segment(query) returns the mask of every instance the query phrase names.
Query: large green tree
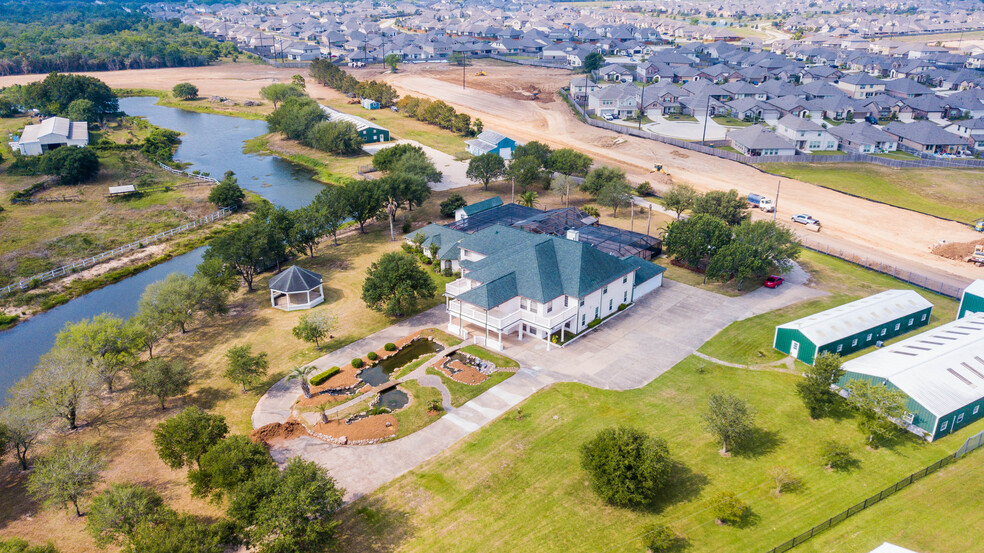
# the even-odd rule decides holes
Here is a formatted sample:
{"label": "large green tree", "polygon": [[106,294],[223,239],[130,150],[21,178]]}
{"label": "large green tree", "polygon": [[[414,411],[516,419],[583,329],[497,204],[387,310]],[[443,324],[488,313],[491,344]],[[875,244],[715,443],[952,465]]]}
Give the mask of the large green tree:
{"label": "large green tree", "polygon": [[112,543],[120,543],[131,536],[138,525],[142,523],[157,523],[167,514],[168,510],[161,495],[151,488],[137,484],[116,482],[93,498],[87,518],[86,529],[101,548]]}
{"label": "large green tree", "polygon": [[140,395],[155,397],[159,402],[161,410],[165,410],[167,398],[184,394],[189,388],[192,377],[192,371],[183,363],[179,361],[168,361],[157,358],[148,360],[134,367],[131,373],[134,387]]}
{"label": "large green tree", "polygon": [[284,83],[275,83],[260,88],[260,95],[265,99],[271,102],[275,109],[289,98],[297,98],[305,96],[304,90],[296,85]]}
{"label": "large green tree", "polygon": [[174,84],[172,91],[172,95],[176,98],[183,100],[191,100],[197,98],[199,91],[195,85],[185,82]]}
{"label": "large green tree", "polygon": [[92,318],[67,323],[57,335],[55,343],[56,347],[63,348],[76,352],[81,360],[90,365],[104,382],[109,392],[113,393],[117,375],[133,363],[135,352],[142,347],[140,337],[134,326],[128,324],[122,319],[107,313],[103,313]]}
{"label": "large green tree", "polygon": [[569,148],[563,148],[551,152],[546,166],[551,170],[567,176],[586,176],[593,162],[590,156],[576,150]]}
{"label": "large green tree", "polygon": [[734,241],[721,247],[711,257],[706,268],[706,277],[727,282],[734,279],[737,285],[737,290],[741,290],[745,279],[756,273],[761,265],[760,261],[756,258],[754,247],[744,243]]}
{"label": "large green tree", "polygon": [[27,488],[33,498],[48,505],[63,507],[72,506],[77,516],[82,517],[81,500],[92,491],[100,479],[100,474],[106,463],[95,446],[85,443],[69,443],[54,449],[39,460],[28,479]]}
{"label": "large green tree", "polygon": [[525,192],[529,186],[541,179],[543,175],[542,170],[542,163],[537,157],[531,156],[513,158],[508,167],[506,174]]}
{"label": "large green tree", "polygon": [[242,393],[246,392],[247,388],[258,384],[266,374],[269,364],[266,352],[252,354],[252,345],[247,344],[230,347],[225,354],[228,363],[228,367],[224,374],[229,379],[242,386]]}
{"label": "large green tree", "polygon": [[290,139],[303,141],[314,126],[328,118],[321,107],[312,99],[308,97],[289,97],[267,117],[268,126],[272,132],[280,132]]}
{"label": "large green tree", "polygon": [[210,190],[208,201],[219,207],[227,207],[234,210],[241,208],[245,200],[245,194],[239,185],[234,172],[230,170],[226,172],[222,180]]}
{"label": "large green tree", "polygon": [[730,242],[732,233],[726,224],[718,218],[703,214],[697,214],[685,220],[674,221],[669,224],[664,235],[663,244],[666,253],[693,267],[697,267],[706,258],[712,255]]}
{"label": "large green tree", "polygon": [[813,419],[818,419],[827,415],[833,407],[839,396],[830,389],[846,374],[842,366],[842,361],[840,355],[824,351],[820,353],[816,358],[813,365],[807,368],[803,374],[803,379],[797,382],[796,387],[797,392]]}
{"label": "large green tree", "polygon": [[669,190],[664,193],[660,200],[664,207],[677,213],[676,219],[679,220],[683,212],[693,208],[696,200],[699,195],[692,186],[684,184],[673,184]]}
{"label": "large green tree", "polygon": [[596,197],[604,187],[610,184],[628,184],[625,173],[622,169],[608,166],[600,166],[590,171],[585,179],[580,186],[582,190]]}
{"label": "large green tree", "polygon": [[222,498],[224,494],[231,493],[240,485],[252,479],[262,472],[277,468],[264,444],[252,443],[248,436],[239,434],[226,437],[214,445],[201,457],[198,468],[189,471],[188,478],[192,486],[192,495],[198,497],[209,497]]}
{"label": "large green tree", "polygon": [[84,122],[93,123],[100,120],[100,114],[98,108],[91,100],[81,98],[72,101],[65,110],[65,117],[74,122]]}
{"label": "large green tree", "polygon": [[72,101],[83,99],[92,102],[100,119],[114,114],[119,110],[117,95],[103,82],[95,77],[51,72],[42,81],[36,81],[24,86],[21,99],[26,108],[37,109],[45,116],[64,115]]}
{"label": "large green tree", "polygon": [[338,155],[352,155],[361,152],[364,142],[355,124],[345,121],[322,121],[310,128],[304,143],[315,149]]}
{"label": "large green tree", "polygon": [[0,424],[4,427],[8,444],[13,447],[18,462],[22,471],[26,471],[30,467],[29,460],[29,453],[41,439],[46,428],[44,411],[30,402],[30,397],[25,397],[12,393],[4,405],[0,406]]}
{"label": "large green tree", "polygon": [[168,466],[173,469],[184,467],[198,466],[202,456],[229,432],[224,417],[208,413],[193,405],[186,408],[177,415],[159,423],[154,430],[154,444],[160,458]]}
{"label": "large green tree", "polygon": [[339,187],[329,186],[321,190],[310,205],[320,219],[320,224],[324,234],[332,236],[334,245],[338,245],[337,236],[338,232],[348,216],[348,208],[343,190]]}
{"label": "large green tree", "polygon": [[866,441],[873,447],[877,447],[880,440],[893,437],[901,432],[901,426],[896,421],[900,421],[906,412],[908,397],[900,390],[881,384],[862,379],[851,379],[844,386],[850,393],[847,399],[849,404],[857,413],[856,419],[858,428],[866,437]]}
{"label": "large green tree", "polygon": [[246,223],[231,231],[213,239],[204,255],[204,259],[218,259],[233,269],[243,280],[247,285],[249,291],[253,291],[252,285],[255,277],[268,254],[267,245],[267,230],[264,222],[251,219]]}
{"label": "large green tree", "polygon": [[633,199],[633,188],[626,182],[610,182],[601,188],[597,195],[597,201],[600,205],[612,208],[612,213],[613,217],[617,216],[617,211],[621,208],[627,208],[631,206]]}
{"label": "large green tree", "polygon": [[747,200],[739,195],[736,190],[732,189],[728,191],[711,191],[696,197],[692,209],[695,214],[708,214],[719,218],[731,226],[737,226],[750,217]]}
{"label": "large green tree", "polygon": [[287,464],[282,471],[266,470],[236,488],[228,510],[230,517],[242,526],[245,540],[249,546],[254,547],[261,553],[314,553],[321,552],[334,541],[338,522],[334,517],[342,504],[344,491],[336,486],[335,482],[325,470],[313,462],[294,457]]}
{"label": "large green tree", "polygon": [[415,311],[420,300],[434,297],[437,287],[429,274],[418,265],[416,258],[402,253],[392,252],[385,254],[367,270],[367,277],[363,283],[362,298],[366,305],[373,309],[394,317],[405,316]]}
{"label": "large green tree", "polygon": [[725,454],[729,453],[729,449],[747,441],[751,436],[754,429],[755,410],[743,400],[731,394],[712,394],[707,403],[707,409],[701,416],[705,429],[716,436],[722,444],[721,453]]}
{"label": "large green tree", "polygon": [[45,153],[40,157],[40,171],[44,174],[58,177],[61,185],[74,185],[86,182],[94,178],[100,170],[100,160],[93,148],[65,146]]}
{"label": "large green tree", "polygon": [[321,309],[301,316],[298,323],[292,330],[292,334],[297,338],[306,342],[315,343],[317,349],[320,349],[320,342],[330,336],[331,331],[337,326],[337,317],[325,309]]}
{"label": "large green tree", "polygon": [[64,419],[72,431],[78,428],[78,418],[80,413],[92,399],[99,384],[99,374],[73,350],[61,347],[55,347],[41,357],[33,372],[12,387],[11,393],[15,401],[36,406],[42,415]]}
{"label": "large green tree", "polygon": [[532,141],[525,144],[517,145],[513,152],[513,158],[532,157],[539,161],[541,169],[547,169],[552,152],[550,147],[538,141]]}
{"label": "large green tree", "polygon": [[347,210],[347,215],[359,225],[360,233],[365,234],[365,223],[379,215],[383,208],[384,198],[375,183],[367,180],[355,180],[347,182],[339,189]]}
{"label": "large green tree", "polygon": [[659,498],[668,481],[672,466],[666,441],[650,436],[638,429],[620,426],[603,430],[581,447],[581,465],[588,473],[592,489],[606,502],[619,507],[632,506],[644,506]]}
{"label": "large green tree", "polygon": [[589,73],[600,69],[605,62],[604,56],[599,52],[591,52],[586,56],[584,61],[582,64],[582,72]]}
{"label": "large green tree", "polygon": [[180,514],[170,512],[160,520],[144,522],[136,526],[124,551],[126,553],[223,553],[228,550],[230,543],[234,542],[231,525],[226,520],[210,524],[192,515]]}
{"label": "large green tree", "polygon": [[486,153],[474,157],[470,160],[466,172],[466,177],[474,181],[481,182],[486,190],[491,182],[505,175],[506,169],[505,163],[501,156],[494,153]]}

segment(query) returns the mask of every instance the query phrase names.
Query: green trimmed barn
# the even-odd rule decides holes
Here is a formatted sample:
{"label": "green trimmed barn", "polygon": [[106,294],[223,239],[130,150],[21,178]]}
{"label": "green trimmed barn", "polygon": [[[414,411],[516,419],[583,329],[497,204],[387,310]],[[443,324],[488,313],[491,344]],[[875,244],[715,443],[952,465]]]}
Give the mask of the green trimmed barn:
{"label": "green trimmed barn", "polygon": [[848,393],[850,380],[861,379],[900,390],[907,395],[907,411],[901,422],[908,430],[930,441],[949,434],[984,417],[984,313],[976,313],[843,363],[845,375],[837,384]]}
{"label": "green trimmed barn", "polygon": [[774,338],[774,348],[810,365],[820,353],[826,351],[844,356],[929,324],[933,304],[912,290],[889,290],[778,326]]}
{"label": "green trimmed barn", "polygon": [[978,279],[969,285],[962,294],[957,317],[959,319],[969,314],[980,313],[984,312],[984,280]]}

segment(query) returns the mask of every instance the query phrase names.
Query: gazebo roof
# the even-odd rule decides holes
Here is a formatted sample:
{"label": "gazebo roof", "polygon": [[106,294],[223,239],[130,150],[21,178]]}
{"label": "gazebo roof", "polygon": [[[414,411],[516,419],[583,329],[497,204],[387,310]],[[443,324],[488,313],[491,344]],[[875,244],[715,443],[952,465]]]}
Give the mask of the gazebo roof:
{"label": "gazebo roof", "polygon": [[279,274],[271,278],[269,282],[269,288],[274,291],[285,293],[305,292],[317,288],[322,282],[322,276],[314,272],[295,266],[290,266]]}

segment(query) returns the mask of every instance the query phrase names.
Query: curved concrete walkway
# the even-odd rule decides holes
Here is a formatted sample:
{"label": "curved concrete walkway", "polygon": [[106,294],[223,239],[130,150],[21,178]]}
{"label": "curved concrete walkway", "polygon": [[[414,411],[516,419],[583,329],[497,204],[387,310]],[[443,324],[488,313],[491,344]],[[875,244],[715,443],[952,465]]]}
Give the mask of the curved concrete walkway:
{"label": "curved concrete walkway", "polygon": [[[305,435],[270,450],[275,460],[280,464],[297,455],[324,466],[346,492],[346,501],[357,498],[414,468],[504,414],[542,388],[558,382],[578,382],[604,389],[625,390],[644,386],[688,356],[731,322],[827,294],[805,286],[810,276],[798,266],[786,276],[785,284],[777,289],[761,288],[740,297],[728,297],[668,280],[659,289],[637,302],[632,308],[564,348],[552,347],[550,352],[543,341],[507,342],[506,354],[519,362],[522,367],[516,374],[457,409],[448,409],[444,416],[416,433],[390,442],[366,446],[338,446]],[[379,345],[428,327],[445,328],[448,316],[441,305],[317,359],[313,364],[321,369],[338,365]],[[271,422],[282,422],[289,416],[292,403],[300,393],[299,382],[282,380],[273,386],[259,401],[251,419],[255,428]],[[402,379],[428,379],[424,373],[427,363]],[[442,392],[442,402],[447,409],[451,399]]]}

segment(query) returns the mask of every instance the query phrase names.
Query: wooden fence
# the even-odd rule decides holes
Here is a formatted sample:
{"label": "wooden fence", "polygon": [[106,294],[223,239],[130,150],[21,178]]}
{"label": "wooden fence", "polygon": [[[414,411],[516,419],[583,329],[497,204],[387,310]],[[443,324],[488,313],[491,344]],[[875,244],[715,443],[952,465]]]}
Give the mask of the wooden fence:
{"label": "wooden fence", "polygon": [[568,102],[583,121],[589,125],[619,133],[655,141],[701,153],[750,165],[761,163],[870,163],[896,168],[975,168],[984,167],[984,160],[972,159],[925,159],[903,160],[880,157],[873,155],[857,153],[846,153],[842,155],[814,155],[750,156],[735,152],[727,151],[698,143],[665,136],[610,122],[592,119],[578,102],[571,100],[566,90],[562,90],[561,94]]}
{"label": "wooden fence", "polygon": [[95,255],[90,257],[84,258],[6,286],[0,289],[0,295],[19,290],[27,290],[40,283],[73,273],[93,266],[101,262],[127,252],[141,248],[149,244],[225,217],[231,213],[232,209],[225,207],[215,212],[185,224]]}
{"label": "wooden fence", "polygon": [[158,161],[159,166],[170,173],[202,181],[208,181],[214,184],[218,184],[219,181],[214,177],[192,173],[171,167]]}

